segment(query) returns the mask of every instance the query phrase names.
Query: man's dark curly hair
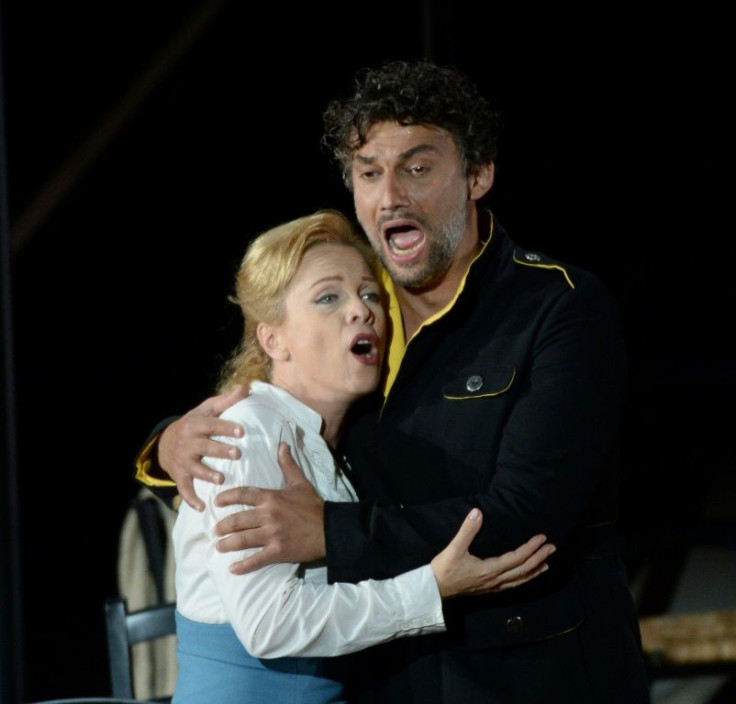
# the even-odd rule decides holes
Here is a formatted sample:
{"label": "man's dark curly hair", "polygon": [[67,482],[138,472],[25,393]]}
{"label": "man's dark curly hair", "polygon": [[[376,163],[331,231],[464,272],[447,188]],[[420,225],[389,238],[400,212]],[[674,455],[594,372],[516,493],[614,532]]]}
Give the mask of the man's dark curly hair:
{"label": "man's dark curly hair", "polygon": [[501,116],[466,75],[451,66],[440,66],[427,60],[414,62],[394,61],[360,71],[355,78],[355,91],[352,97],[330,101],[323,115],[324,131],[321,144],[338,163],[347,187],[352,188],[351,170],[353,153],[365,144],[367,131],[377,122],[396,122],[402,125],[431,125],[444,129],[452,135],[459,149],[466,171],[473,167],[496,159],[501,122]]}

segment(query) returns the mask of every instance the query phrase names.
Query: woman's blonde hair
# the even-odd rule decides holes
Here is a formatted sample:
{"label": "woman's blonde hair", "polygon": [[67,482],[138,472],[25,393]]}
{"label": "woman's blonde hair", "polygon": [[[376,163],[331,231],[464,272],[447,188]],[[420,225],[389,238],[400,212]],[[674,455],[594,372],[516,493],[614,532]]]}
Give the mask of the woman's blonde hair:
{"label": "woman's blonde hair", "polygon": [[239,306],[244,320],[244,336],[223,366],[218,384],[218,392],[230,390],[238,385],[257,380],[267,381],[270,377],[271,360],[259,343],[256,332],[259,322],[277,324],[283,320],[285,294],[306,252],[315,245],[327,243],[343,244],[354,248],[362,254],[377,279],[380,283],[380,266],[373,250],[342,213],[330,208],[279,225],[260,234],[249,244],[236,276],[235,294],[229,299]]}

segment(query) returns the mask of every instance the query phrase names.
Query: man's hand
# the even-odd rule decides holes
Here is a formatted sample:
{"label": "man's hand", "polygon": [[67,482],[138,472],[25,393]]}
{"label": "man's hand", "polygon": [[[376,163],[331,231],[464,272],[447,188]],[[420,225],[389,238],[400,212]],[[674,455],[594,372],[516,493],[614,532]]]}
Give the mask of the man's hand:
{"label": "man's hand", "polygon": [[270,490],[251,487],[242,487],[225,490],[215,499],[218,506],[245,504],[254,508],[226,516],[216,526],[216,534],[223,537],[217,542],[217,551],[228,552],[247,548],[262,547],[262,550],[231,566],[231,573],[240,575],[248,573],[266,565],[281,562],[309,562],[324,558],[326,553],[323,518],[324,502],[304,476],[300,468],[292,459],[288,445],[283,443],[279,446],[278,459],[286,482],[281,490]]}
{"label": "man's hand", "polygon": [[219,414],[235,403],[248,395],[250,386],[243,385],[230,392],[211,397],[168,426],[163,432],[157,443],[157,455],[158,463],[176,483],[178,492],[182,499],[198,511],[204,511],[204,505],[193,490],[193,479],[197,478],[220,485],[224,480],[223,475],[204,465],[201,460],[205,457],[238,459],[240,450],[230,445],[212,440],[212,436],[241,437],[244,431],[242,427],[236,423],[220,419]]}
{"label": "man's hand", "polygon": [[448,546],[432,560],[431,565],[438,583],[441,596],[447,598],[459,595],[481,594],[505,590],[523,584],[549,569],[545,561],[556,549],[554,545],[546,544],[546,536],[542,535],[535,536],[515,550],[506,553],[500,556],[481,559],[470,554],[468,550],[482,523],[482,513],[477,509],[473,509],[463,522],[458,532]]}

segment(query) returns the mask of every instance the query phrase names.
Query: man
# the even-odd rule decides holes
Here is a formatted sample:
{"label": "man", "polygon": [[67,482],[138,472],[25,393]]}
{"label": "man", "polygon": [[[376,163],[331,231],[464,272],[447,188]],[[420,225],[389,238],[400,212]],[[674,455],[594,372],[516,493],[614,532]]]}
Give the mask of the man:
{"label": "man", "polygon": [[[609,291],[591,274],[516,246],[492,214],[479,205],[493,185],[498,133],[498,118],[465,75],[427,62],[394,62],[360,74],[352,97],[331,103],[326,110],[324,144],[331,149],[354,196],[356,216],[384,266],[392,296],[392,339],[383,395],[360,405],[346,428],[343,450],[362,500],[356,504],[321,502],[288,459],[282,462],[287,485],[280,492],[248,487],[222,493],[224,501],[254,506],[221,522],[222,551],[263,546],[263,550],[232,568],[240,574],[274,562],[326,559],[330,582],[390,577],[426,562],[450,540],[463,517],[477,504],[486,518],[472,550],[480,556],[502,554],[532,534],[543,533],[558,547],[547,573],[525,585],[498,595],[462,597],[445,605],[447,633],[374,647],[357,657],[352,702],[596,703],[639,704],[650,701],[636,615],[616,546],[618,426],[625,398],[626,356],[617,308]],[[234,426],[215,417],[238,395],[210,399],[165,429],[158,442],[158,463],[176,480],[181,497],[197,506],[191,478],[218,479],[201,461],[202,456],[223,457],[228,450],[208,436],[238,434]],[[149,450],[139,458],[139,476],[155,475]]]}

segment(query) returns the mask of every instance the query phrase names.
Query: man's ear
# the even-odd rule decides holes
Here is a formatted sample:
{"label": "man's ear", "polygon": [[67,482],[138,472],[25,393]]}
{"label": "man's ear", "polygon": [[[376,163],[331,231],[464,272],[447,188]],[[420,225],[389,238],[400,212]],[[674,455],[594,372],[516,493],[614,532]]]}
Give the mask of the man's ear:
{"label": "man's ear", "polygon": [[268,356],[275,361],[284,361],[289,359],[289,354],[288,350],[284,345],[280,336],[278,326],[274,326],[263,322],[258,323],[256,331],[259,343]]}
{"label": "man's ear", "polygon": [[476,201],[483,197],[491,188],[494,182],[495,170],[495,163],[492,161],[485,164],[479,165],[473,168],[468,178],[469,186],[469,199]]}

